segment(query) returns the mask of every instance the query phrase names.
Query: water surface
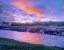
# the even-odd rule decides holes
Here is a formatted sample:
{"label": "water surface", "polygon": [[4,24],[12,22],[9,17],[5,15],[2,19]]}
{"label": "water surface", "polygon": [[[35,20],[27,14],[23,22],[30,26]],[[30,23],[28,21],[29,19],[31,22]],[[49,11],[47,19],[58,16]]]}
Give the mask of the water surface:
{"label": "water surface", "polygon": [[64,36],[59,36],[53,35],[41,34],[35,33],[23,32],[11,31],[4,30],[0,30],[0,37],[2,37],[16,40],[23,42],[27,42],[35,44],[41,44],[49,46],[53,46],[64,47]]}

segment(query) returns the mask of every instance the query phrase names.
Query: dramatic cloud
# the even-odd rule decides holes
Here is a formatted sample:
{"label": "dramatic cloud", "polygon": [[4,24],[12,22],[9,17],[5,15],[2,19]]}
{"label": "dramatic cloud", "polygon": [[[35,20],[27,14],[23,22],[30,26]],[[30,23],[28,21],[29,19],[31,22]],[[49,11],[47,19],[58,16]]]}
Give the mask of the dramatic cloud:
{"label": "dramatic cloud", "polygon": [[30,0],[16,0],[16,1],[12,3],[12,5],[17,7],[17,8],[21,9],[27,13],[28,14],[33,14],[37,16],[39,18],[43,17],[43,13],[44,14],[40,9],[36,8],[31,4]]}

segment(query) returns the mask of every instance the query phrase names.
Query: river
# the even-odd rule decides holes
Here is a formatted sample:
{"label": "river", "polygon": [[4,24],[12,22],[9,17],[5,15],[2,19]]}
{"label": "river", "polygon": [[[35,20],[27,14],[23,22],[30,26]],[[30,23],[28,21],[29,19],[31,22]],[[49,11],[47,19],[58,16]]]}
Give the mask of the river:
{"label": "river", "polygon": [[26,32],[20,32],[14,31],[4,30],[0,30],[0,37],[2,37],[16,40],[23,42],[27,42],[35,44],[40,44],[48,46],[55,46],[60,47],[64,47],[64,36],[51,35],[45,34],[32,33]]}

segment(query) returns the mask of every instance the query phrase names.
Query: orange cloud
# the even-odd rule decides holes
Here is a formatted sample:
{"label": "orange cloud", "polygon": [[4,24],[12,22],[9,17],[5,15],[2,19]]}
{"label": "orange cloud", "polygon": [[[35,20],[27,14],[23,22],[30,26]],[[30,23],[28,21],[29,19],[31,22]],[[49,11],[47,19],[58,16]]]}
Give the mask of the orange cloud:
{"label": "orange cloud", "polygon": [[44,13],[41,13],[43,12],[33,6],[29,1],[31,0],[16,0],[16,1],[12,3],[12,5],[20,9],[21,9],[29,14],[34,14],[39,18],[41,18],[42,17]]}

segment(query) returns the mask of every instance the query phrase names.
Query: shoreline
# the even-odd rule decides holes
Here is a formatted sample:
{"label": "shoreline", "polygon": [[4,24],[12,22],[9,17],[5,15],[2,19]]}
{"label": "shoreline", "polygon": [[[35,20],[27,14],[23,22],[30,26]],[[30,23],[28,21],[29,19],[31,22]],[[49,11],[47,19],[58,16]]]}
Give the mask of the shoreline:
{"label": "shoreline", "polygon": [[34,33],[45,34],[56,35],[60,36],[64,36],[64,29],[59,29],[61,28],[58,29],[50,28],[46,28],[42,27],[44,28],[38,27],[33,28],[31,27],[23,27],[21,28],[17,27],[19,28],[15,27],[10,27],[0,26],[0,30],[9,30],[21,32],[27,32]]}
{"label": "shoreline", "polygon": [[[0,49],[2,49],[3,48],[4,50],[6,49],[9,50],[9,49],[15,49],[16,50],[16,49],[23,49],[23,50],[29,49],[29,50],[32,50],[33,49],[33,50],[43,50],[44,49],[44,50],[63,50],[64,48],[56,47],[56,46],[45,46],[45,45],[40,45],[40,44],[31,44],[32,43],[20,42],[12,39],[14,39],[0,38],[1,41],[0,41]],[[2,43],[2,42],[4,42]],[[1,47],[3,47],[1,48]],[[4,41],[3,41],[4,40]]]}

